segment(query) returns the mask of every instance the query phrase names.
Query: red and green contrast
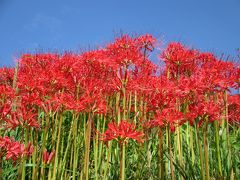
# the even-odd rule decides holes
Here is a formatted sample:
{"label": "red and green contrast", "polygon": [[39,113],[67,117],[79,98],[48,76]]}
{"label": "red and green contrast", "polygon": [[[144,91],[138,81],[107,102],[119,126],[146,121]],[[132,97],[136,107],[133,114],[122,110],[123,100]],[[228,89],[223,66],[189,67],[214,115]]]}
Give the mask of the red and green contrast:
{"label": "red and green contrast", "polygon": [[[50,180],[71,179],[100,179],[144,179],[148,180],[163,179],[201,179],[205,180],[216,179],[238,179],[240,175],[240,96],[238,92],[240,84],[240,62],[220,59],[211,53],[193,49],[176,42],[169,43],[166,48],[159,48],[157,40],[147,33],[146,35],[135,37],[124,35],[112,42],[101,48],[76,54],[67,52],[62,54],[53,53],[23,54],[20,58],[15,68],[0,68],[0,179],[46,179]],[[157,54],[159,61],[155,65],[150,59]],[[161,53],[156,51],[162,49]]]}

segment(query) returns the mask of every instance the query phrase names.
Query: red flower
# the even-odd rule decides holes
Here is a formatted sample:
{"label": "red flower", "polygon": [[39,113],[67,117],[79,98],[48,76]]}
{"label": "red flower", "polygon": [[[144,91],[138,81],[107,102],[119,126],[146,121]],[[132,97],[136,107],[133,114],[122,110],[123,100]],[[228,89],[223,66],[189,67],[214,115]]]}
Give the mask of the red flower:
{"label": "red flower", "polygon": [[171,131],[173,131],[175,130],[175,126],[181,124],[181,122],[183,119],[183,114],[180,112],[174,109],[170,108],[166,109],[163,109],[162,112],[158,111],[157,112],[154,120],[150,121],[150,125],[153,126],[161,127],[165,126],[169,126]]}
{"label": "red flower", "polygon": [[4,84],[7,85],[5,84],[12,86],[13,82],[14,74],[14,68],[10,68],[4,67],[2,68],[0,68],[0,84]]}
{"label": "red flower", "polygon": [[45,150],[43,154],[43,161],[45,164],[49,164],[52,160],[55,154],[55,151],[50,152],[52,153],[47,152],[47,150]]}
{"label": "red flower", "polygon": [[7,160],[10,159],[14,160],[12,161],[16,161],[20,158],[24,156],[25,156],[29,157],[32,153],[33,151],[33,147],[30,142],[25,148],[25,145],[20,143],[16,141],[11,139],[12,138],[5,136],[7,137],[0,137],[0,147],[1,151],[2,151],[6,153],[5,156]]}
{"label": "red flower", "polygon": [[113,122],[108,124],[108,128],[102,136],[103,136],[102,141],[106,141],[107,142],[112,140],[115,139],[121,143],[128,139],[133,139],[139,142],[142,142],[143,133],[141,132],[136,131],[136,128],[134,124],[131,124],[124,120],[122,120],[118,126],[115,122]]}
{"label": "red flower", "polygon": [[199,52],[196,50],[187,48],[180,43],[174,42],[172,43],[170,43],[160,56],[166,64],[166,68],[169,70],[172,77],[172,78],[176,78],[180,74],[189,76],[190,75],[193,73],[197,66],[197,59]]}
{"label": "red flower", "polygon": [[153,51],[155,42],[157,41],[155,40],[157,39],[153,38],[153,36],[149,34],[145,34],[145,35],[140,36],[136,38],[136,42],[137,44],[140,48],[144,48],[149,51]]}
{"label": "red flower", "polygon": [[228,120],[230,123],[238,125],[240,128],[240,95],[236,94],[238,95],[234,95],[230,96],[229,97],[228,101],[229,100],[228,112],[229,118]]}
{"label": "red flower", "polygon": [[18,126],[26,127],[26,126],[30,127],[39,128],[40,126],[37,120],[37,113],[33,111],[35,111],[35,109],[27,109],[24,105],[20,104],[22,105],[15,110],[17,111],[10,112],[9,115],[10,115],[9,118],[5,118],[6,127],[11,129],[15,129]]}
{"label": "red flower", "polygon": [[220,101],[218,102],[213,102],[211,99],[209,102],[201,101],[196,102],[190,105],[189,107],[190,113],[189,111],[186,115],[188,119],[189,120],[191,125],[193,124],[197,117],[201,119],[200,120],[198,123],[199,126],[201,126],[203,122],[204,122],[206,117],[208,118],[209,122],[212,122],[216,120],[220,120],[221,119],[222,105]]}

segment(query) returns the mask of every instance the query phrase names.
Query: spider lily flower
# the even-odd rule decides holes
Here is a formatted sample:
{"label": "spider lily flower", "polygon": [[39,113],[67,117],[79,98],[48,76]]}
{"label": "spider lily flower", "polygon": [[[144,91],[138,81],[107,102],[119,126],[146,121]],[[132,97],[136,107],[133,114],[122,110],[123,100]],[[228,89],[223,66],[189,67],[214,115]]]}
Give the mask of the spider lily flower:
{"label": "spider lily flower", "polygon": [[180,124],[183,119],[183,114],[180,112],[172,108],[166,108],[168,109],[163,109],[161,112],[159,111],[158,110],[155,116],[155,119],[149,122],[150,126],[155,127],[164,127],[169,126],[170,130],[173,132],[175,131],[175,127]]}
{"label": "spider lily flower", "polygon": [[25,148],[25,145],[18,142],[7,136],[3,137],[0,137],[0,150],[4,152],[5,152],[5,154],[6,160],[10,159],[14,161],[15,162],[20,158],[24,156],[25,156],[29,157],[32,153],[33,151],[33,147],[30,142]]}
{"label": "spider lily flower", "polygon": [[141,132],[136,130],[136,128],[134,124],[129,123],[125,120],[123,120],[118,124],[120,125],[116,124],[118,123],[112,122],[108,124],[108,128],[102,135],[102,136],[101,140],[107,143],[107,142],[115,139],[116,140],[121,143],[123,143],[127,141],[129,139],[133,139],[140,143],[143,141],[142,138],[144,134]]}
{"label": "spider lily flower", "polygon": [[43,157],[42,156],[43,161],[45,164],[49,164],[52,160],[55,154],[55,151],[49,152],[46,150],[44,150]]}

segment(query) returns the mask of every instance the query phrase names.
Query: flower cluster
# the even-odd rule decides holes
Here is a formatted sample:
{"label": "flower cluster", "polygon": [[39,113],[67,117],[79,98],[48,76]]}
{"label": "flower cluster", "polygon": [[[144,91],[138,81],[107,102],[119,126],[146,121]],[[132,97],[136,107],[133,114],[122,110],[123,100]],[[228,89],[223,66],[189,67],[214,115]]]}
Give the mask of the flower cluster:
{"label": "flower cluster", "polygon": [[102,135],[102,136],[101,140],[107,142],[114,139],[120,142],[121,143],[125,142],[128,139],[133,139],[139,142],[142,142],[143,133],[139,131],[137,131],[135,125],[127,122],[126,120],[122,120],[119,124],[112,122],[108,124],[108,128]]}
{"label": "flower cluster", "polygon": [[14,140],[7,136],[3,137],[0,137],[0,148],[1,154],[5,155],[6,159],[6,160],[10,159],[16,162],[18,159],[23,157],[24,156],[28,157],[32,154],[33,150],[33,147],[30,142],[26,147],[24,144],[19,143],[19,142]]}

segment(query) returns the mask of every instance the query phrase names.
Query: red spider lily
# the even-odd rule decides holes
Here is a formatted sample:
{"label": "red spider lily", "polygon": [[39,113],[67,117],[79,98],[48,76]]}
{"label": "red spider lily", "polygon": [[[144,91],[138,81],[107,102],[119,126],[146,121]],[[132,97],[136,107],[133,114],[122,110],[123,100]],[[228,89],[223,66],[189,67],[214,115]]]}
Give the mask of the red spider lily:
{"label": "red spider lily", "polygon": [[34,146],[29,142],[27,146],[25,148],[25,154],[28,158],[29,157],[31,156],[34,149]]}
{"label": "red spider lily", "polygon": [[35,55],[23,55],[20,60],[19,66],[18,81],[19,93],[23,94],[27,94],[29,97],[32,94],[37,97],[32,98],[40,101],[46,97],[52,96],[56,93],[63,91],[67,92],[68,91],[73,91],[73,82],[70,75],[70,72],[68,72],[69,67],[66,66],[67,62],[65,58],[61,59],[60,56],[52,54],[37,54]]}
{"label": "red spider lily", "polygon": [[166,64],[166,69],[170,72],[171,76],[171,77],[176,79],[180,74],[189,76],[190,75],[194,72],[197,67],[198,62],[197,64],[198,51],[193,49],[189,49],[185,47],[180,43],[172,42],[174,43],[170,43],[160,56]]}
{"label": "red spider lily", "polygon": [[136,129],[135,125],[127,122],[128,121],[123,120],[118,124],[120,125],[116,124],[118,123],[112,122],[108,124],[108,128],[102,136],[101,140],[106,142],[110,141],[114,139],[120,142],[121,143],[125,142],[128,139],[133,139],[139,142],[140,144],[142,141],[143,133],[138,131],[136,131]]}
{"label": "red spider lily", "polygon": [[13,85],[14,72],[14,68],[10,68],[4,67],[5,68],[0,68],[0,85],[3,84],[11,86]]}
{"label": "red spider lily", "polygon": [[52,160],[55,155],[55,151],[50,152],[50,153],[46,150],[44,150],[43,157],[42,156],[43,161],[45,164],[49,164]]}
{"label": "red spider lily", "polygon": [[0,85],[0,104],[4,104],[6,100],[7,102],[12,101],[13,97],[14,99],[15,94],[14,90],[11,86],[5,85]]}
{"label": "red spider lily", "polygon": [[168,109],[163,109],[162,112],[158,111],[156,112],[155,119],[150,121],[149,124],[150,126],[157,127],[164,127],[169,126],[169,127],[172,132],[175,131],[175,126],[179,125],[183,119],[183,114],[180,112],[172,108],[166,108]]}
{"label": "red spider lily", "polygon": [[14,129],[19,126],[23,127],[28,127],[39,128],[40,126],[36,119],[37,115],[37,114],[34,109],[25,109],[27,108],[23,105],[19,107],[17,107],[16,111],[9,112],[9,117],[8,117],[4,119],[6,128],[13,129]]}
{"label": "red spider lily", "polygon": [[37,117],[38,115],[35,109],[31,108],[33,109],[29,109],[28,107],[28,110],[25,106],[21,106],[18,110],[17,113],[18,111],[18,115],[19,119],[21,119],[23,123],[23,125],[25,125],[29,127],[39,128],[40,126],[38,122],[37,121]]}
{"label": "red spider lily", "polygon": [[237,124],[240,128],[240,96],[238,95],[233,95],[228,97],[228,117],[229,115],[228,121],[234,124]]}
{"label": "red spider lily", "polygon": [[137,45],[141,48],[143,48],[149,51],[153,51],[154,47],[155,42],[156,44],[156,40],[157,39],[153,38],[153,36],[149,34],[145,34],[145,35],[140,36],[135,39],[137,40],[135,40]]}
{"label": "red spider lily", "polygon": [[236,68],[236,75],[235,80],[235,84],[234,88],[239,89],[240,87],[240,67],[239,64]]}
{"label": "red spider lily", "polygon": [[[43,109],[46,114],[50,114],[51,113],[55,114],[58,110],[59,111],[61,105],[64,105],[64,103],[63,104],[61,100],[62,96],[60,95],[53,97],[50,99],[40,103],[39,106],[40,107]],[[63,101],[65,102],[67,101]]]}
{"label": "red spider lily", "polygon": [[188,119],[190,122],[190,124],[193,124],[196,119],[196,118],[200,118],[200,120],[198,123],[199,127],[205,120],[205,118],[208,118],[208,121],[211,122],[216,121],[214,120],[219,120],[221,119],[222,105],[220,102],[215,102],[211,101],[207,102],[201,101],[203,102],[198,102],[190,105],[189,108],[190,112],[187,115]]}
{"label": "red spider lily", "polygon": [[32,154],[33,150],[33,146],[29,143],[25,148],[25,145],[13,140],[9,137],[5,136],[7,137],[0,137],[0,145],[1,151],[2,151],[6,153],[5,156],[7,160],[10,159],[16,162],[18,159],[24,156],[30,157],[29,156]]}
{"label": "red spider lily", "polygon": [[[78,99],[76,99],[72,96],[68,94],[61,94],[52,99],[51,98],[51,102],[55,104],[55,111],[59,109],[60,106],[64,106],[64,109],[73,110],[76,112],[92,112],[101,114],[105,114],[106,112],[106,104],[104,100],[99,92],[94,92],[94,90],[92,90],[92,92],[90,94],[86,92]],[[47,110],[44,104],[43,106],[46,112]]]}
{"label": "red spider lily", "polygon": [[237,70],[232,62],[226,62],[219,60],[218,60],[215,58],[214,60],[210,61],[207,62],[202,65],[201,69],[198,70],[198,76],[204,77],[203,78],[206,87],[208,86],[210,90],[228,90],[232,87],[234,87],[236,79]]}
{"label": "red spider lily", "polygon": [[112,61],[114,61],[120,66],[128,66],[132,64],[140,65],[143,61],[144,60],[141,53],[140,54],[140,50],[138,46],[136,46],[135,39],[128,36],[129,35],[125,35],[120,38],[117,38],[114,43],[109,44],[106,49],[107,49],[108,55]]}
{"label": "red spider lily", "polygon": [[6,104],[5,104],[1,106],[0,107],[0,118],[1,120],[5,120],[6,116],[10,114],[12,109],[12,107],[10,103]]}

